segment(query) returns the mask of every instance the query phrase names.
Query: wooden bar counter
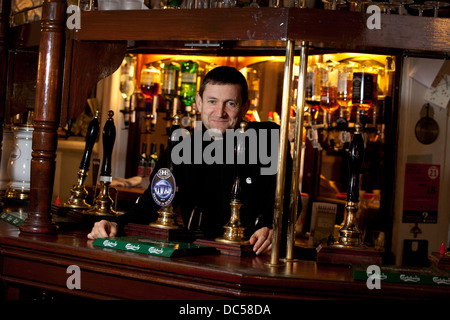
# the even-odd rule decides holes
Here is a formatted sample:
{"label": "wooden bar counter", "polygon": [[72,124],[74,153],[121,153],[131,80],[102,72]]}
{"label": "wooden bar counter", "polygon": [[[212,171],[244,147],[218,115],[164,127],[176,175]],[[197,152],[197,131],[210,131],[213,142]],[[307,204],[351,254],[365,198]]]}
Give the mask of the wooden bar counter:
{"label": "wooden bar counter", "polygon": [[[87,230],[60,232],[54,235],[35,235],[21,234],[18,228],[4,221],[0,221],[0,277],[5,298],[10,300],[22,288],[31,288],[63,295],[71,295],[82,298],[99,299],[180,300],[238,299],[247,298],[287,300],[292,299],[429,299],[450,299],[450,290],[446,287],[423,285],[388,283],[382,283],[381,289],[368,289],[365,281],[353,280],[352,269],[346,266],[318,264],[314,261],[299,261],[287,263],[276,267],[269,266],[270,256],[246,256],[242,257],[219,254],[171,258],[167,258],[98,247],[93,247],[93,241],[86,238]],[[81,289],[68,289],[66,283],[71,274],[67,268],[74,265],[80,267]]]}

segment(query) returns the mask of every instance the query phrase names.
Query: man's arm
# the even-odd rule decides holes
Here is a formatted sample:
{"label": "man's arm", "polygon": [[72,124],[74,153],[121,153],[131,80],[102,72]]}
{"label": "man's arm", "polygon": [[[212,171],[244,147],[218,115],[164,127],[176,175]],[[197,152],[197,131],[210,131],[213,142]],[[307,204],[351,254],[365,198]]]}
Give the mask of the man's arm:
{"label": "man's arm", "polygon": [[[139,198],[137,201],[128,212],[118,217],[117,222],[111,222],[104,220],[95,223],[91,231],[87,236],[90,239],[112,237],[122,233],[124,226],[130,222],[140,224],[147,224],[152,221],[156,220],[159,207],[153,200],[151,195],[151,184]],[[149,179],[152,181],[155,174],[162,167],[166,167],[167,159],[167,155],[165,152],[157,163]]]}

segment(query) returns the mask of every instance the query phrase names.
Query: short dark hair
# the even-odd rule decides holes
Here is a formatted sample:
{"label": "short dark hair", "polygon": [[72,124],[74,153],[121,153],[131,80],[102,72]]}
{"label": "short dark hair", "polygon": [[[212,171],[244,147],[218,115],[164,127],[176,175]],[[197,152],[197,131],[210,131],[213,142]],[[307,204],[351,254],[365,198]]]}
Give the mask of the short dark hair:
{"label": "short dark hair", "polygon": [[205,89],[207,84],[237,84],[241,86],[241,96],[243,105],[247,102],[248,98],[248,85],[246,79],[243,74],[234,67],[224,66],[220,66],[213,69],[206,74],[201,83],[199,90],[199,94],[203,99],[203,93]]}

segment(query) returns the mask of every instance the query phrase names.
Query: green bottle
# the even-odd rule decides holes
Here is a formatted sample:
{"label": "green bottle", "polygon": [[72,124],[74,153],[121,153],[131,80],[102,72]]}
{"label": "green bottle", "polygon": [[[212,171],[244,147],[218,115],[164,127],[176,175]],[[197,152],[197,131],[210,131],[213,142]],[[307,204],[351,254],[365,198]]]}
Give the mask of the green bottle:
{"label": "green bottle", "polygon": [[198,67],[198,63],[194,62],[190,60],[191,61],[186,61],[182,62],[181,67],[181,84],[180,93],[181,99],[186,106],[191,106],[194,101],[195,103],[195,98],[197,91],[197,83]]}

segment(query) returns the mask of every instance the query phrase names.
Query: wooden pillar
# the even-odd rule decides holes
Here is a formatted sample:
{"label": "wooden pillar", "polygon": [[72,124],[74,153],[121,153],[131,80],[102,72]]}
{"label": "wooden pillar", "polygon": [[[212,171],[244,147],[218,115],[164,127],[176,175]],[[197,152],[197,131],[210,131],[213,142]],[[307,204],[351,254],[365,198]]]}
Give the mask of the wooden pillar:
{"label": "wooden pillar", "polygon": [[36,92],[34,127],[32,149],[31,172],[30,201],[28,217],[20,227],[20,231],[24,233],[45,234],[55,233],[57,229],[51,218],[51,201],[55,172],[55,163],[57,144],[57,130],[60,119],[60,112],[64,49],[65,37],[65,22],[66,0],[44,0],[43,7],[41,25],[39,54],[38,71]]}

